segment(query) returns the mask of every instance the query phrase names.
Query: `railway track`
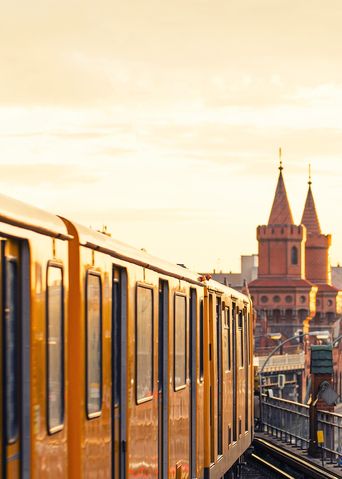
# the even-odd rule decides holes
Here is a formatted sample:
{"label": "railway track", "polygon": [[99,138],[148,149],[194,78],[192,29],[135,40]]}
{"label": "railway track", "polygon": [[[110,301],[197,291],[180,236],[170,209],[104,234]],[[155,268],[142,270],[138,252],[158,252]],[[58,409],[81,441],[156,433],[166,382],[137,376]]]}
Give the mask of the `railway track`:
{"label": "railway track", "polygon": [[284,479],[293,479],[293,476],[283,471],[279,468],[275,466],[268,460],[268,461],[259,456],[258,454],[253,453],[248,457],[247,461],[242,468],[240,476],[240,479],[275,479],[279,478]]}
{"label": "railway track", "polygon": [[[262,477],[276,477],[288,479],[342,479],[342,473],[341,469],[337,469],[333,470],[325,468],[294,452],[290,451],[262,438],[256,437],[253,442],[254,452],[249,455],[248,464],[256,466],[256,469],[267,471],[268,476],[259,476]],[[242,477],[251,478],[254,476],[242,475]],[[259,478],[256,474],[255,478]]]}

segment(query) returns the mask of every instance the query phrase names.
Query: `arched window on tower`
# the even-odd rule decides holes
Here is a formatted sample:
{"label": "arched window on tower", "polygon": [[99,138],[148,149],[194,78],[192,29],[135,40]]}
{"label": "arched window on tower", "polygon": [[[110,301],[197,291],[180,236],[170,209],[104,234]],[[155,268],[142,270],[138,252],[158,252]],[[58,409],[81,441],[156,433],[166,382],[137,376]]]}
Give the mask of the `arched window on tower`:
{"label": "arched window on tower", "polygon": [[298,263],[298,251],[297,247],[293,246],[295,247],[292,247],[291,252],[291,262],[293,265],[297,265]]}

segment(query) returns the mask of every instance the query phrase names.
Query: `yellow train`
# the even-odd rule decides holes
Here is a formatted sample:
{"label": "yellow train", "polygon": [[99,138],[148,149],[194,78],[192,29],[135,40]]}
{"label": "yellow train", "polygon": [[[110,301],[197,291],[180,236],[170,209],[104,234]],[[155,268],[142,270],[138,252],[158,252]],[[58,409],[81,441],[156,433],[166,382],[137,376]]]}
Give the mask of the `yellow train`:
{"label": "yellow train", "polygon": [[112,239],[105,235],[0,195],[0,244],[1,248],[0,291],[0,479],[29,478],[179,479],[234,477],[234,466],[251,443],[253,432],[252,308],[247,296],[181,267],[170,264]]}

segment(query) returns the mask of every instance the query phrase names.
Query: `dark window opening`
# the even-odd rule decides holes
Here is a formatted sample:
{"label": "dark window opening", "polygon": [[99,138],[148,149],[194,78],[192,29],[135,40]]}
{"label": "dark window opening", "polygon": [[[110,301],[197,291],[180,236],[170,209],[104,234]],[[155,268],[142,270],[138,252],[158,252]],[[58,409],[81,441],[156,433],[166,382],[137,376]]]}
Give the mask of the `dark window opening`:
{"label": "dark window opening", "polygon": [[232,423],[233,431],[232,435],[233,439],[233,442],[237,441],[237,381],[237,366],[238,368],[237,361],[238,356],[237,353],[237,323],[236,319],[237,313],[237,308],[235,303],[233,303],[232,310],[232,367],[233,365],[232,372],[233,403],[232,407],[233,411],[233,425]]}
{"label": "dark window opening", "polygon": [[201,299],[200,304],[200,320],[199,329],[200,327],[199,336],[199,378],[202,383],[204,379],[204,308],[203,299]]}
{"label": "dark window opening", "polygon": [[246,363],[245,366],[245,431],[247,432],[249,428],[249,406],[248,402],[249,396],[249,367],[250,362],[249,347],[249,316],[246,309],[244,309],[244,313],[243,315],[244,319],[243,323],[244,335],[244,343]]}
{"label": "dark window opening", "polygon": [[15,442],[18,436],[18,383],[17,379],[18,375],[18,287],[18,276],[17,263],[9,259],[6,263],[5,300],[4,308],[5,316],[5,326],[4,330],[5,338],[5,367],[6,415],[5,419],[6,425],[6,439],[7,443],[11,443]]}
{"label": "dark window opening", "polygon": [[293,265],[297,265],[298,263],[298,251],[297,247],[293,246],[295,247],[292,247],[291,252],[291,261]]}

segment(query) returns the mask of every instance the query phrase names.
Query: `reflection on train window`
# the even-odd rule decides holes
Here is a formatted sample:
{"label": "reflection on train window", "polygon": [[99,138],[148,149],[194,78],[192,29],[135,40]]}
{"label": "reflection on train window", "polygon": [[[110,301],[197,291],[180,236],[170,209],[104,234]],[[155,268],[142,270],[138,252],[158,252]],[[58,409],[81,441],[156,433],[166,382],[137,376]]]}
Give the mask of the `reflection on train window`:
{"label": "reflection on train window", "polygon": [[121,363],[120,344],[121,332],[120,328],[121,310],[121,294],[119,278],[119,273],[118,269],[114,269],[114,274],[115,276],[113,281],[112,302],[113,325],[112,342],[113,368],[113,397],[115,406],[119,405],[120,395],[120,373]]}
{"label": "reflection on train window", "polygon": [[48,400],[47,415],[47,419],[48,429],[50,433],[55,432],[62,427],[64,419],[64,392],[63,388],[64,378],[64,349],[63,345],[64,341],[63,296],[63,273],[61,267],[53,266],[49,265],[47,272],[47,396]]}
{"label": "reflection on train window", "polygon": [[17,385],[18,363],[17,333],[18,325],[18,295],[17,297],[18,287],[17,262],[9,260],[6,264],[6,282],[5,305],[5,333],[6,355],[6,434],[7,443],[15,442],[18,435],[18,425],[17,404],[18,392]]}
{"label": "reflection on train window", "polygon": [[249,363],[249,352],[248,329],[248,318],[247,309],[244,307],[243,316],[244,341],[244,348],[245,360],[246,364],[245,371],[245,412],[244,417],[245,415],[245,431],[247,432],[249,428],[249,410],[248,403],[249,379],[248,375],[249,373],[248,369]]}
{"label": "reflection on train window", "polygon": [[185,386],[186,382],[186,297],[179,295],[175,295],[175,307],[174,330],[174,384],[175,390]]}
{"label": "reflection on train window", "polygon": [[199,336],[199,374],[200,382],[203,382],[204,378],[204,308],[203,299],[201,299],[200,304],[200,315]]}
{"label": "reflection on train window", "polygon": [[102,302],[101,298],[102,294],[101,278],[97,273],[88,272],[87,277],[87,366],[87,413],[89,418],[94,417],[99,415],[101,411],[102,395],[102,306]]}
{"label": "reflection on train window", "polygon": [[248,352],[248,365],[252,364],[251,363],[251,358],[250,343],[249,339],[250,331],[250,313],[248,313],[247,316],[247,330],[246,335],[248,346],[247,350]]}
{"label": "reflection on train window", "polygon": [[225,311],[225,322],[226,326],[225,331],[226,345],[226,350],[227,360],[226,365],[227,369],[225,370],[230,371],[231,369],[231,338],[230,333],[231,335],[230,328],[230,308],[226,306]]}
{"label": "reflection on train window", "polygon": [[241,367],[245,366],[244,365],[244,345],[243,326],[243,313],[240,309],[238,316],[238,324],[240,339],[240,351],[241,355],[240,362]]}
{"label": "reflection on train window", "polygon": [[137,306],[136,329],[136,388],[137,403],[150,398],[153,396],[153,290],[146,287],[138,286],[137,291]]}

